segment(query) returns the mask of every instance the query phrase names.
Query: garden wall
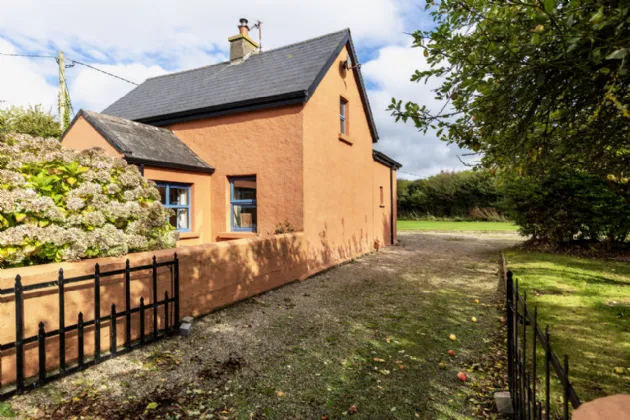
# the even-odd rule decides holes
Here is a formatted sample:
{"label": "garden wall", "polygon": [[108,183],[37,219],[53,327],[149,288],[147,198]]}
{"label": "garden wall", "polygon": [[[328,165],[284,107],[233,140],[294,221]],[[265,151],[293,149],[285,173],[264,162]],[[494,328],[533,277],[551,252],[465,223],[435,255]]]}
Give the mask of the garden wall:
{"label": "garden wall", "polygon": [[[22,275],[22,283],[26,285],[56,280],[61,267],[66,278],[92,274],[97,262],[101,272],[123,269],[128,258],[132,267],[151,263],[154,254],[158,262],[172,260],[174,252],[178,253],[180,272],[180,316],[207,314],[216,309],[307,276],[306,243],[303,232],[252,239],[245,239],[127,255],[126,257],[93,259],[72,263],[61,263],[0,270],[0,289],[13,288],[16,275]],[[46,289],[24,293],[25,337],[36,335],[39,322],[43,321],[47,332],[59,328],[59,310],[57,287]],[[94,319],[94,296],[93,281],[85,281],[65,286],[65,325],[76,324],[79,312],[83,312],[85,322]],[[124,275],[102,278],[101,283],[101,316],[109,315],[113,303],[119,312],[125,309]],[[15,305],[13,294],[0,299],[0,344],[15,341]],[[131,279],[131,307],[137,307],[142,296],[146,305],[151,305],[152,287],[151,271],[133,273]],[[0,360],[1,384],[5,385],[15,381],[15,350],[4,352]],[[37,374],[38,355],[36,342],[25,346],[26,378]],[[165,290],[172,296],[170,271],[167,266],[158,269],[158,300],[163,300]],[[46,339],[47,370],[58,367],[58,338]],[[66,335],[65,351],[68,363],[78,357],[78,339],[75,331]],[[92,327],[85,330],[85,356],[93,353],[94,332]],[[101,346],[103,351],[109,350],[109,322],[101,324]],[[116,323],[117,343],[124,343],[124,317]],[[132,339],[139,336],[139,313],[132,316]],[[147,310],[146,333],[150,333],[152,311]]]}

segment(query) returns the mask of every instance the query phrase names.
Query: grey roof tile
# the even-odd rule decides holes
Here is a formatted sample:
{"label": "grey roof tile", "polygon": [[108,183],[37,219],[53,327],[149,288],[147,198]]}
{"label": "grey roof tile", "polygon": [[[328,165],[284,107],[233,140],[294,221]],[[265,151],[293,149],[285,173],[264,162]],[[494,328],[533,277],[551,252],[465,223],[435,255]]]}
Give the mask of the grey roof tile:
{"label": "grey roof tile", "polygon": [[213,172],[214,168],[205,162],[169,130],[128,120],[123,118],[81,110],[75,119],[82,116],[116,149],[125,156],[128,161],[132,162],[149,164],[155,166],[164,166],[173,168],[186,169],[207,172]]}
{"label": "grey roof tile", "polygon": [[[306,101],[335,57],[345,43],[349,41],[354,62],[358,62],[352,43],[349,29],[343,30],[308,40],[252,55],[242,63],[234,64],[227,62],[150,78],[105,109],[102,113],[143,122],[159,124],[171,117],[212,110],[232,109],[290,96],[296,100]],[[357,69],[359,83],[373,135],[374,142],[378,138],[360,71]]]}

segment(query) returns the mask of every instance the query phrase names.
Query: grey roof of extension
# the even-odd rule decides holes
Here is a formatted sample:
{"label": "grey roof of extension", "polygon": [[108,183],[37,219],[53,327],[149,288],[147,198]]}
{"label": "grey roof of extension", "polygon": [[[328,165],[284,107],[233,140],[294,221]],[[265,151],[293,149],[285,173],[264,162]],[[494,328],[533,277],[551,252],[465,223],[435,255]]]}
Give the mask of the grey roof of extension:
{"label": "grey roof of extension", "polygon": [[212,173],[215,169],[205,162],[184,143],[173,134],[170,130],[136,122],[126,119],[84,110],[80,110],[66,132],[70,129],[79,116],[83,116],[116,150],[123,154],[126,160],[130,163],[145,164],[155,166]]}
{"label": "grey roof of extension", "polygon": [[[349,28],[337,32],[249,56],[245,61],[238,64],[222,63],[156,77],[150,78],[105,109],[102,113],[156,125],[163,125],[238,112],[307,102],[330,67],[346,44],[349,48],[353,63],[358,63]],[[366,91],[359,68],[354,68],[374,143],[378,138]]]}

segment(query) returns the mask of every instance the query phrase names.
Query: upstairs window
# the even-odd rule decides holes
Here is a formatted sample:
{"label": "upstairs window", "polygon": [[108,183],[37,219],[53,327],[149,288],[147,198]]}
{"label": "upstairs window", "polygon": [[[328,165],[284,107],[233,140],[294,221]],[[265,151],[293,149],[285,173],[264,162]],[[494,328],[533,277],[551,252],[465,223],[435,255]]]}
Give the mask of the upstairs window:
{"label": "upstairs window", "polygon": [[246,177],[234,177],[230,178],[230,183],[231,197],[230,201],[231,213],[231,227],[232,231],[249,232],[255,232],[257,224],[256,182],[256,176],[250,176]]}
{"label": "upstairs window", "polygon": [[340,98],[340,133],[344,135],[347,135],[347,102],[344,98]]}
{"label": "upstairs window", "polygon": [[170,216],[169,221],[178,231],[183,232],[190,231],[191,222],[190,217],[190,185],[158,182],[157,187],[161,197],[161,201],[164,206],[173,210],[174,214]]}

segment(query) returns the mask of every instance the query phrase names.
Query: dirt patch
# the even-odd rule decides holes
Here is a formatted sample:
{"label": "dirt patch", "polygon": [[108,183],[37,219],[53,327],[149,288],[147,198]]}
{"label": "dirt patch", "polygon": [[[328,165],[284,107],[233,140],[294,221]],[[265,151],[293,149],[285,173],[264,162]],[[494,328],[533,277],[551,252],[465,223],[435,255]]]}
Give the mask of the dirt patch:
{"label": "dirt patch", "polygon": [[[258,296],[197,320],[190,337],[176,337],[117,358],[10,401],[22,417],[59,418],[81,417],[110,419],[137,418],[339,418],[349,414],[359,418],[467,418],[487,409],[482,401],[493,389],[503,387],[501,375],[493,370],[502,351],[496,344],[501,336],[501,296],[497,292],[497,262],[499,249],[517,244],[519,238],[507,235],[441,235],[421,233],[401,233],[401,246],[391,247],[312,278]],[[467,372],[469,379],[465,384],[456,379],[459,371]],[[456,334],[456,342],[449,339],[449,334]],[[455,356],[448,356],[448,349],[455,350]]]}

